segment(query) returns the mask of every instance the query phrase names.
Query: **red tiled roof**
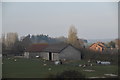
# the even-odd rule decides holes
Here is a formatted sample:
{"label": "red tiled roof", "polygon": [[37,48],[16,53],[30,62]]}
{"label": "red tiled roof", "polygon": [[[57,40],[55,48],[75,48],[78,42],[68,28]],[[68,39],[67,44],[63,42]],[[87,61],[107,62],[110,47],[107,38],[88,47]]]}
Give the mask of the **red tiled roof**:
{"label": "red tiled roof", "polygon": [[46,48],[48,45],[49,44],[32,44],[32,45],[28,47],[25,51],[30,52],[39,52]]}
{"label": "red tiled roof", "polygon": [[96,44],[97,45],[102,46],[100,47],[106,48],[104,43],[100,42],[96,42],[98,43],[93,43],[90,47]]}

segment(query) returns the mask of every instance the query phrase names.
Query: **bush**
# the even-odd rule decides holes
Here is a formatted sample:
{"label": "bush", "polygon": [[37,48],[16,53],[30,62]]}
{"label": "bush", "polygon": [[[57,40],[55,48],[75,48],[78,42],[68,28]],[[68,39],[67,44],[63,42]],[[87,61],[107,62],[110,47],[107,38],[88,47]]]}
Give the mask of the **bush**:
{"label": "bush", "polygon": [[90,60],[89,59],[94,61],[98,60],[105,61],[109,61],[113,63],[111,64],[117,64],[118,62],[118,54],[111,54],[103,52],[102,53],[100,52],[92,51],[88,49],[81,49],[82,57],[82,59],[86,60]]}
{"label": "bush", "polygon": [[81,73],[77,71],[73,70],[67,70],[69,71],[65,71],[60,74],[53,75],[51,74],[50,73],[49,78],[58,78],[56,79],[65,78],[86,78],[84,77],[86,76]]}

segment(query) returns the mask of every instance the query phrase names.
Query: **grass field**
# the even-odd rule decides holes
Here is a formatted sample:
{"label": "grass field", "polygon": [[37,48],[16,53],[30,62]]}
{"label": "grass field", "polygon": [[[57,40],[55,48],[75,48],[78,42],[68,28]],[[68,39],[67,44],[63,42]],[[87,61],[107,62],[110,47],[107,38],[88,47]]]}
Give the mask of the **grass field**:
{"label": "grass field", "polygon": [[2,61],[2,57],[0,55],[0,80],[2,77],[2,63],[1,65]]}
{"label": "grass field", "polygon": [[[85,64],[88,62],[83,60],[79,61],[72,61],[64,63],[61,65],[55,65],[53,62],[49,61],[45,61],[44,63],[44,60],[38,59],[23,59],[17,58],[15,62],[14,60],[16,59],[12,58],[8,59],[9,58],[5,58],[4,57],[3,62],[2,71],[3,69],[2,76],[4,78],[46,78],[51,74],[57,74],[62,72],[66,70],[75,70],[80,72],[86,76],[87,77],[109,77],[111,76],[106,76],[103,74],[116,74],[117,76],[118,72],[118,68],[117,65],[98,65],[93,62],[93,66],[89,66],[84,68],[82,67],[77,66],[80,64]],[[88,72],[83,70],[96,70],[93,72]],[[44,64],[48,64],[46,66],[42,65]],[[52,70],[49,70],[50,69]]]}

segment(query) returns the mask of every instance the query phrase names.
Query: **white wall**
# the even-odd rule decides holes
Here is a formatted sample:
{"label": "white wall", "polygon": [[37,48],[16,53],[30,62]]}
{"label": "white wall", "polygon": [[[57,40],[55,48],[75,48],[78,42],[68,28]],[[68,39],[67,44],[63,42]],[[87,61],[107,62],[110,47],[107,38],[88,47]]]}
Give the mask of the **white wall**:
{"label": "white wall", "polygon": [[29,58],[29,52],[25,52],[24,55],[25,58]]}

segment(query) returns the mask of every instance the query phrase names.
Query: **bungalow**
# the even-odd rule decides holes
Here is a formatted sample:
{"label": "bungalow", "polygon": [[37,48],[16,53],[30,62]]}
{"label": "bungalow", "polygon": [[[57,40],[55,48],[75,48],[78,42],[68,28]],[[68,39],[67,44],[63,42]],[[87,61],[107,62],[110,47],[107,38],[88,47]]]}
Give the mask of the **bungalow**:
{"label": "bungalow", "polygon": [[95,43],[94,43],[88,48],[94,51],[100,51],[101,52],[105,50],[106,48],[107,47],[103,44],[105,43],[99,42]]}
{"label": "bungalow", "polygon": [[25,55],[26,58],[32,58],[36,56],[39,56],[44,59],[53,61],[58,60],[81,60],[81,53],[78,49],[73,46],[69,44],[63,43],[59,43],[55,44],[45,45],[44,46],[40,44],[36,47],[33,45],[29,48],[26,50]]}

